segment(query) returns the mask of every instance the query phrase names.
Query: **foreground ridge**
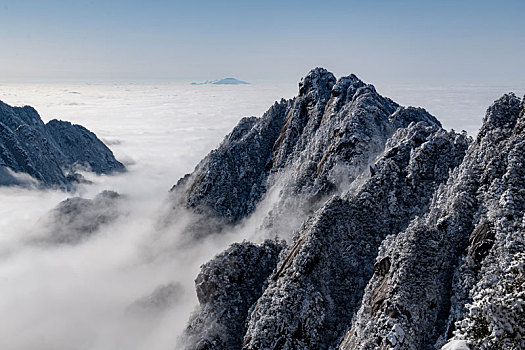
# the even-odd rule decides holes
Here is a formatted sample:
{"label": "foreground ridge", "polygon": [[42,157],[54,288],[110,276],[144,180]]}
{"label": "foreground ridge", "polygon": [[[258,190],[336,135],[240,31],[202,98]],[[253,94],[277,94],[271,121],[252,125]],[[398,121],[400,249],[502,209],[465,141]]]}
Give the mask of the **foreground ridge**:
{"label": "foreground ridge", "polygon": [[[204,266],[196,282],[201,306],[193,316],[181,343],[188,349],[438,349],[453,338],[451,345],[476,349],[525,349],[524,309],[525,275],[525,102],[512,94],[505,95],[489,107],[478,136],[474,141],[464,133],[444,130],[439,122],[423,109],[399,106],[353,75],[337,79],[323,68],[315,68],[301,81],[297,98],[275,104],[260,118],[245,118],[220,145],[172,189],[171,197],[175,208],[180,205],[197,214],[202,222],[236,225],[259,209],[258,205],[273,193],[278,193],[260,230],[268,236],[277,235],[289,243],[266,242],[263,247],[246,242],[236,244]],[[200,225],[202,237],[220,231]],[[267,259],[249,258],[267,251]]]}
{"label": "foreground ridge", "polygon": [[[420,219],[414,220],[406,231],[394,239],[385,241],[378,259],[390,258],[393,267],[388,274],[381,276],[376,274],[369,282],[362,305],[353,326],[341,348],[346,349],[362,348],[381,339],[386,343],[400,342],[407,349],[433,348],[442,343],[454,333],[455,323],[462,323],[466,304],[472,296],[468,293],[477,280],[489,278],[488,274],[501,277],[501,267],[524,247],[523,217],[525,205],[523,176],[525,156],[523,125],[523,102],[510,93],[497,100],[488,110],[478,137],[470,147],[461,165],[454,171],[446,185],[440,187],[427,214]],[[484,334],[467,332],[466,336],[476,348],[481,346],[490,332]],[[473,322],[494,322],[490,319],[478,319]],[[522,348],[518,343],[510,347],[514,349]],[[402,342],[398,335],[402,329]],[[490,348],[501,348],[493,344]]]}

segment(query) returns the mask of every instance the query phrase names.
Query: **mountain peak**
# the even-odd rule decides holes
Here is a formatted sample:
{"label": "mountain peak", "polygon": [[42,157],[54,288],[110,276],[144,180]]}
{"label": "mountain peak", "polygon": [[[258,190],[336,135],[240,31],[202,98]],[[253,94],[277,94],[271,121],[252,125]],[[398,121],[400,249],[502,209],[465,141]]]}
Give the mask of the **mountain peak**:
{"label": "mountain peak", "polygon": [[[260,229],[266,237],[276,236],[288,239],[289,245],[282,249],[278,258],[255,262],[248,245],[234,246],[203,268],[196,285],[201,306],[186,330],[186,349],[221,348],[256,349],[337,348],[341,350],[372,348],[408,350],[439,348],[455,335],[477,348],[488,338],[492,348],[525,348],[521,331],[519,338],[506,329],[520,324],[524,314],[513,311],[510,306],[522,291],[512,288],[517,270],[502,270],[507,260],[523,265],[523,238],[524,187],[523,180],[525,113],[524,102],[512,94],[506,94],[489,107],[476,143],[464,133],[444,130],[438,120],[422,108],[400,106],[352,74],[338,79],[324,68],[314,68],[300,81],[298,97],[274,105],[262,117],[243,119],[230,135],[175,187],[172,193],[174,203],[193,212],[197,218],[190,229],[203,235],[221,232],[221,227],[238,224],[257,210],[256,217],[265,218]],[[509,315],[499,320],[492,317],[501,300],[508,300]],[[484,285],[501,283],[509,299],[503,299]],[[266,272],[255,274],[261,283],[244,284],[245,279],[233,277],[250,275],[253,271]],[[496,327],[497,333],[479,333],[488,331],[486,324]],[[211,279],[226,274],[231,277],[215,282]],[[480,311],[489,317],[481,319],[477,316]],[[253,248],[254,255],[263,250]]]}
{"label": "mountain peak", "polygon": [[192,82],[191,85],[242,85],[246,85],[250,84],[250,83],[231,77],[227,77],[225,78],[213,80],[207,80],[203,82],[198,83],[196,82]]}
{"label": "mountain peak", "polygon": [[510,92],[510,93],[505,94],[493,103],[487,110],[486,116],[483,121],[483,129],[488,128],[505,128],[514,126],[520,114],[522,102],[514,93]]}
{"label": "mountain peak", "polygon": [[109,148],[93,133],[81,126],[58,120],[52,120],[45,125],[36,110],[31,106],[17,107],[12,107],[0,101],[0,173],[4,175],[0,179],[0,185],[26,184],[27,175],[38,181],[40,185],[48,187],[57,186],[68,190],[79,176],[72,176],[79,165],[100,174],[107,174],[126,170],[124,165],[117,161]]}
{"label": "mountain peak", "polygon": [[329,94],[336,82],[335,76],[330,72],[323,68],[318,67],[313,69],[303,78],[299,84],[299,95],[306,95],[312,91],[316,91],[320,95],[329,95]]}

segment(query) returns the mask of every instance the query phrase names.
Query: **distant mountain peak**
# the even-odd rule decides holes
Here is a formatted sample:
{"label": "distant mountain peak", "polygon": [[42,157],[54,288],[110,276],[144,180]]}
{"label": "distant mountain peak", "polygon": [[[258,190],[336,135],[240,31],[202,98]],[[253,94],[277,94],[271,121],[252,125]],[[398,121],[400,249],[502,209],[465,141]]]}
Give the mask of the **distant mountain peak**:
{"label": "distant mountain peak", "polygon": [[210,84],[217,85],[244,85],[251,84],[245,81],[242,81],[232,77],[228,77],[226,78],[219,79],[213,80],[207,80],[203,82],[192,82],[191,85],[206,85]]}
{"label": "distant mountain peak", "polygon": [[78,182],[80,178],[76,171],[78,167],[86,168],[98,174],[109,174],[115,172],[125,171],[125,167],[114,156],[111,150],[93,133],[81,126],[58,120],[52,120],[45,125],[35,108],[29,106],[19,107],[12,107],[0,101],[0,186],[11,185],[28,185],[37,182],[39,186],[48,187],[56,186],[65,189],[71,189],[73,182]]}

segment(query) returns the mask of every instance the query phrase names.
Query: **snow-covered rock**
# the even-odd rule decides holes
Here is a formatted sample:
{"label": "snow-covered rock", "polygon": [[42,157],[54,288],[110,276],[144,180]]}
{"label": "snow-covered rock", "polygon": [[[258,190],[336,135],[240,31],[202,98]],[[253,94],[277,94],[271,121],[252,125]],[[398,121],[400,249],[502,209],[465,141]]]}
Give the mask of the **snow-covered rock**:
{"label": "snow-covered rock", "polygon": [[[439,349],[449,341],[448,348],[515,349],[523,349],[523,319],[525,223],[525,115],[523,101],[512,94],[504,95],[489,108],[478,136],[474,141],[464,133],[443,130],[439,122],[423,109],[402,107],[378,94],[372,85],[366,84],[353,75],[337,79],[321,67],[311,71],[300,83],[298,97],[277,103],[260,118],[244,118],[220,146],[172,189],[171,198],[174,209],[180,206],[197,214],[207,226],[235,225],[254,213],[265,196],[276,194],[261,230],[269,236],[277,235],[291,242],[265,270],[248,302],[238,303],[247,292],[245,284],[231,281],[228,276],[253,275],[254,264],[231,264],[227,256],[241,247],[234,246],[210,263],[223,276],[210,286],[198,282],[197,287],[201,308],[192,319],[185,336],[191,349]],[[209,275],[209,266],[205,265],[201,274]]]}
{"label": "snow-covered rock", "polygon": [[[403,230],[416,215],[422,215],[426,210],[436,188],[447,179],[450,170],[459,164],[468,145],[468,139],[465,134],[448,133],[434,125],[430,126],[424,121],[399,130],[388,142],[386,149],[373,165],[373,172],[357,190],[350,190],[341,197],[335,196],[316,212],[297,234],[287,256],[279,262],[278,268],[265,292],[258,301],[250,317],[244,344],[246,349],[277,348],[281,349],[318,348],[337,345],[337,340],[351,324],[352,317],[359,307],[364,289],[374,272],[385,275],[389,272],[391,263],[387,258],[376,261],[379,245],[389,235],[396,234]],[[403,336],[402,329],[396,325],[394,331],[399,335],[391,339],[401,342]]]}
{"label": "snow-covered rock", "polygon": [[[422,108],[403,108],[387,98],[380,96],[372,85],[366,84],[353,75],[336,80],[333,74],[322,68],[315,68],[299,83],[299,95],[293,99],[277,102],[260,118],[251,117],[242,119],[220,145],[200,162],[192,174],[188,174],[173,187],[171,196],[174,209],[182,206],[188,208],[195,213],[204,215],[207,222],[213,217],[220,223],[237,223],[252,213],[266,193],[276,189],[278,197],[268,213],[267,228],[273,227],[276,234],[288,237],[311,214],[334,194],[342,194],[358,175],[369,169],[369,164],[384,150],[386,142],[398,129],[407,127],[410,123],[423,121],[430,125],[441,126],[437,120]],[[200,231],[212,232],[211,227]]]}
{"label": "snow-covered rock", "polygon": [[[474,295],[474,301],[481,301],[488,294],[493,303],[505,303],[493,292],[484,290],[488,281],[494,287],[504,282],[504,267],[524,248],[525,234],[523,223],[525,204],[525,122],[522,101],[510,93],[496,101],[488,110],[482,127],[476,140],[469,148],[461,164],[453,171],[446,184],[441,185],[434,196],[428,212],[423,216],[412,221],[407,230],[383,242],[378,258],[389,258],[392,268],[387,275],[375,273],[366,288],[360,309],[340,348],[345,349],[366,349],[373,345],[388,344],[386,336],[393,323],[400,324],[405,331],[405,344],[400,349],[432,349],[441,345],[454,334],[455,323],[460,323],[463,327],[462,334],[478,347],[486,341],[494,327],[505,328],[497,324],[502,320],[492,320],[488,305],[483,321],[478,318],[479,314],[472,306],[465,324],[465,305]],[[515,315],[503,317],[507,323],[513,318],[520,319],[521,315],[517,309],[509,311]],[[516,293],[523,292],[523,287],[518,285]],[[472,289],[478,279],[477,288]],[[469,323],[468,318],[476,319]],[[519,301],[516,297],[511,303]],[[514,330],[507,330],[513,335]],[[507,293],[515,293],[509,289]]]}

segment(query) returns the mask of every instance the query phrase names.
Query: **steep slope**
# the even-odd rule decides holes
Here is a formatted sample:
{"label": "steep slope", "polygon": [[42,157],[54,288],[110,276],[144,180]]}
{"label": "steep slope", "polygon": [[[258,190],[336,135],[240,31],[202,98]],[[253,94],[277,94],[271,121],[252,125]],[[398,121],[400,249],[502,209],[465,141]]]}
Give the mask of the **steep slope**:
{"label": "steep slope", "polygon": [[[452,335],[454,321],[462,321],[464,310],[464,305],[469,299],[468,293],[477,279],[482,279],[473,293],[477,295],[490,279],[493,283],[502,278],[506,266],[518,252],[523,251],[525,239],[523,223],[525,204],[525,184],[524,180],[525,144],[523,102],[511,94],[502,97],[489,108],[479,135],[468,151],[462,164],[454,171],[446,185],[441,186],[434,197],[428,213],[424,216],[413,221],[405,232],[384,241],[376,261],[390,260],[389,268],[382,272],[375,272],[367,287],[358,314],[339,349],[366,349],[377,346],[382,349],[434,349]],[[469,317],[473,324],[466,323],[462,331],[478,346],[484,341],[495,321],[488,318],[484,319],[486,335],[478,330],[476,314],[471,312]],[[463,255],[463,267],[457,270]],[[456,278],[453,284],[453,277],[456,270]]]}
{"label": "steep slope", "polygon": [[385,236],[403,231],[414,216],[424,213],[435,189],[448,177],[449,170],[458,165],[468,145],[466,135],[448,133],[436,126],[429,126],[424,121],[399,130],[388,142],[384,154],[374,163],[372,176],[358,189],[349,191],[342,197],[334,196],[307,222],[294,239],[295,243],[280,262],[269,286],[257,303],[248,321],[248,329],[244,343],[244,349],[271,349],[326,348],[333,345],[350,324],[353,315],[357,310],[365,287],[375,270],[388,269],[389,261],[385,260],[374,266],[378,248]]}
{"label": "steep slope", "polygon": [[36,111],[30,106],[20,107],[12,107],[0,101],[0,185],[24,184],[24,176],[16,173],[27,174],[44,186],[56,186],[68,189],[76,178],[73,173],[76,166],[84,166],[97,173],[104,174],[120,171],[124,171],[124,166],[115,159],[112,153],[95,135],[79,125],[73,125],[67,122],[53,120],[45,125]]}
{"label": "steep slope", "polygon": [[[492,149],[494,157],[487,167],[487,172],[491,172],[493,181],[487,189],[483,188],[483,205],[479,221],[469,236],[469,244],[460,269],[457,269],[453,286],[455,295],[468,296],[466,309],[464,299],[456,297],[452,299],[450,322],[450,328],[458,327],[457,338],[466,339],[474,348],[487,349],[496,348],[525,349],[525,330],[523,322],[525,318],[525,156],[525,100],[521,100],[521,109],[518,100],[514,95],[507,95],[496,102],[489,110],[480,134],[479,142],[482,148],[489,150],[487,143],[497,141],[502,147]],[[484,183],[488,182],[489,175],[482,176]]]}
{"label": "steep slope", "polygon": [[[412,122],[425,121],[431,125],[441,125],[435,118],[422,109],[401,107],[392,101],[379,95],[373,86],[364,83],[353,75],[336,80],[332,74],[321,68],[315,68],[299,83],[299,95],[290,101],[282,101],[273,106],[260,118],[244,118],[229,136],[198,165],[193,173],[185,176],[172,190],[172,201],[175,208],[183,206],[198,214],[205,214],[208,221],[211,216],[217,218],[219,222],[234,224],[251,214],[266,193],[272,188],[277,190],[279,196],[266,223],[280,230],[281,235],[290,234],[309,215],[334,193],[342,193],[347,185],[355,179],[384,148],[386,141],[397,129],[406,127]],[[297,225],[290,225],[282,214],[284,212],[297,219]]]}
{"label": "steep slope", "polygon": [[198,164],[194,172],[185,176],[172,189],[172,196],[175,206],[183,205],[193,209],[197,213],[208,213],[213,216],[224,218],[231,222],[237,221],[254,211],[255,205],[260,199],[264,191],[263,187],[270,168],[269,163],[274,142],[278,136],[286,114],[290,106],[290,101],[282,101],[273,105],[260,119],[254,118],[243,118],[216,150],[212,152]]}
{"label": "steep slope", "polygon": [[268,241],[260,245],[245,242],[233,245],[227,250],[203,266],[199,275],[196,280],[197,292],[200,308],[192,317],[184,335],[181,346],[188,349],[202,350],[209,349],[231,349],[238,348],[246,331],[245,322],[249,309],[260,296],[266,285],[266,280],[276,266],[279,254],[284,247],[284,242]]}
{"label": "steep slope", "polygon": [[[0,102],[0,168],[3,168],[5,173],[8,174],[7,168],[16,172],[25,173],[44,183],[67,187],[68,182],[56,154],[55,149],[46,136],[47,132],[44,124],[41,120],[37,112],[31,107],[12,107]],[[15,176],[7,176],[1,184],[15,184],[18,182]]]}
{"label": "steep slope", "polygon": [[46,130],[58,147],[59,151],[59,158],[62,164],[85,166],[89,170],[98,174],[108,174],[114,172],[119,172],[125,169],[123,165],[116,160],[110,149],[91,132],[82,126],[65,121],[52,120],[46,124]]}
{"label": "steep slope", "polygon": [[330,72],[317,68],[301,81],[297,98],[275,104],[262,118],[244,118],[223,143],[172,189],[171,198],[175,207],[179,205],[200,215],[203,222],[234,226],[255,212],[262,200],[272,199],[262,231],[263,237],[277,235],[292,243],[269,262],[242,252],[253,249],[250,243],[235,245],[204,266],[196,282],[201,307],[192,319],[184,336],[186,348],[193,349],[438,349],[451,339],[445,348],[524,349],[525,232],[525,103],[512,94],[504,95],[488,109],[475,142],[465,134],[445,131],[437,120],[422,109],[400,107],[352,75],[336,80]]}

